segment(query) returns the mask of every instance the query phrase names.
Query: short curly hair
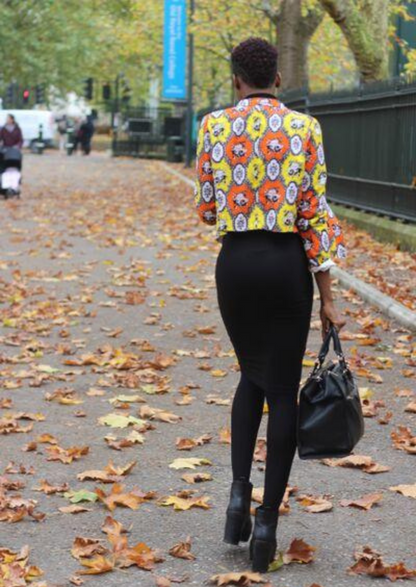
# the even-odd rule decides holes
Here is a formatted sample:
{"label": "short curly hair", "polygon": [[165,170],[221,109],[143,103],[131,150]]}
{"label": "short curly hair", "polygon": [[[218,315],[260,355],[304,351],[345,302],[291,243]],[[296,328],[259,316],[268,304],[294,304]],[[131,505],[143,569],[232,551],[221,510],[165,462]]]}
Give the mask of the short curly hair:
{"label": "short curly hair", "polygon": [[238,76],[247,84],[251,87],[259,89],[263,89],[271,86],[276,78],[278,63],[278,53],[276,47],[266,40],[259,37],[250,37],[233,48],[231,55],[232,72]]}

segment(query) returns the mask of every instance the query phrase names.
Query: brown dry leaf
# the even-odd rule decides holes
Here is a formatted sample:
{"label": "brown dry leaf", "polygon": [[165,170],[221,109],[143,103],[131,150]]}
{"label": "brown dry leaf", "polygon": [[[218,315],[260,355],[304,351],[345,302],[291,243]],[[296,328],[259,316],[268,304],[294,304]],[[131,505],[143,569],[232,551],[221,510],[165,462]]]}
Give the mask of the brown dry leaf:
{"label": "brown dry leaf", "polygon": [[365,546],[359,551],[354,553],[354,558],[357,562],[346,570],[350,574],[357,574],[368,575],[374,577],[386,577],[392,581],[396,581],[398,579],[410,579],[416,575],[416,570],[410,570],[406,569],[403,562],[396,563],[392,565],[385,564],[380,554],[369,546]]}
{"label": "brown dry leaf", "polygon": [[84,575],[95,575],[102,574],[113,571],[115,566],[115,562],[114,557],[108,558],[101,556],[97,556],[92,559],[79,559],[80,564],[89,570],[82,570],[78,571],[79,574]]}
{"label": "brown dry leaf", "polygon": [[267,451],[267,442],[265,438],[258,438],[256,442],[256,447],[254,452],[254,456],[253,458],[255,462],[264,462],[266,461]]}
{"label": "brown dry leaf", "polygon": [[77,447],[76,446],[65,449],[56,445],[46,447],[46,450],[49,455],[47,459],[49,461],[59,461],[65,464],[70,464],[75,460],[79,460],[83,456],[87,455],[89,451],[89,446]]}
{"label": "brown dry leaf", "polygon": [[393,443],[394,448],[399,450],[403,450],[410,454],[416,454],[416,436],[413,436],[409,428],[404,426],[398,425],[398,431],[392,431],[391,436]]}
{"label": "brown dry leaf", "polygon": [[128,291],[130,292],[125,292],[125,303],[131,305],[138,305],[144,303],[146,300],[145,296],[144,296],[140,293],[136,291]]}
{"label": "brown dry leaf", "polygon": [[144,444],[144,437],[141,433],[136,430],[132,430],[126,437],[117,439],[117,437],[113,435],[108,435],[103,438],[107,443],[110,448],[117,450],[121,450],[135,445],[136,444]]}
{"label": "brown dry leaf", "polygon": [[120,536],[123,532],[125,533],[128,531],[123,528],[122,524],[113,518],[109,514],[105,519],[105,520],[101,528],[103,532],[107,534],[107,536]]}
{"label": "brown dry leaf", "polygon": [[196,559],[195,555],[190,552],[191,548],[191,539],[189,535],[184,542],[180,542],[176,544],[169,549],[169,554],[175,557],[184,559],[189,560],[194,560]]}
{"label": "brown dry leaf", "polygon": [[224,427],[226,428],[222,428],[219,433],[219,442],[222,443],[227,444],[231,444],[231,429],[228,427]]}
{"label": "brown dry leaf", "polygon": [[176,364],[177,362],[176,358],[160,353],[161,354],[157,354],[153,360],[148,362],[148,365],[158,370],[162,370]]}
{"label": "brown dry leaf", "polygon": [[313,513],[319,513],[333,510],[333,503],[324,497],[318,497],[310,495],[299,495],[296,499],[300,504],[301,506],[305,507],[306,511]]}
{"label": "brown dry leaf", "polygon": [[170,423],[175,423],[183,419],[182,417],[162,409],[156,408],[152,408],[146,404],[140,408],[139,413],[139,417],[145,419],[159,420],[160,421]]}
{"label": "brown dry leaf", "polygon": [[189,405],[196,399],[195,397],[188,394],[189,395],[185,395],[180,399],[175,399],[174,402],[177,405],[184,406]]}
{"label": "brown dry leaf", "polygon": [[394,392],[397,397],[413,397],[414,393],[414,391],[407,389],[397,390],[396,388],[395,392]]}
{"label": "brown dry leaf", "polygon": [[107,553],[108,549],[103,545],[101,540],[91,538],[81,537],[75,537],[71,551],[72,556],[77,559],[94,556],[95,555],[102,555]]}
{"label": "brown dry leaf", "polygon": [[382,493],[373,493],[362,496],[364,497],[355,500],[340,500],[340,505],[344,507],[356,507],[360,509],[368,510],[372,508],[372,506],[382,500],[383,497]]}
{"label": "brown dry leaf", "polygon": [[414,484],[404,484],[396,486],[389,487],[390,490],[398,492],[407,497],[411,497],[415,499],[416,499],[416,483]]}
{"label": "brown dry leaf", "polygon": [[116,558],[116,566],[120,568],[127,568],[134,565],[145,570],[153,570],[155,563],[163,562],[164,558],[159,555],[157,551],[153,550],[143,542],[141,542],[132,547],[125,546],[123,549],[117,549],[115,554]]}
{"label": "brown dry leaf", "polygon": [[161,576],[155,576],[155,587],[171,587],[172,584],[169,578]]}
{"label": "brown dry leaf", "polygon": [[42,434],[36,438],[36,442],[41,443],[43,443],[55,445],[59,442],[58,441],[55,436],[54,436],[50,434]]}
{"label": "brown dry leaf", "polygon": [[64,506],[60,508],[58,508],[60,512],[67,514],[74,514],[92,511],[90,508],[76,504],[73,504],[68,506]]}
{"label": "brown dry leaf", "polygon": [[188,483],[193,484],[204,482],[212,480],[212,475],[209,473],[191,473],[189,474],[185,474],[181,476],[181,480],[182,479]]}
{"label": "brown dry leaf", "polygon": [[99,481],[106,483],[113,483],[119,481],[121,477],[129,473],[138,461],[133,461],[121,467],[115,467],[111,460],[108,465],[102,470],[92,470],[86,471],[77,475],[77,478],[82,481],[86,480],[90,480]]}
{"label": "brown dry leaf", "polygon": [[213,326],[209,326],[199,327],[196,328],[197,332],[201,334],[214,334],[216,331],[216,327],[214,324]]}
{"label": "brown dry leaf", "polygon": [[144,543],[140,542],[133,547],[129,547],[127,539],[125,535],[127,531],[123,528],[122,524],[117,521],[108,515],[101,529],[107,534],[107,538],[111,545],[116,567],[125,569],[134,565],[140,568],[147,570],[152,570],[155,564],[164,560],[157,551],[153,550]]}
{"label": "brown dry leaf", "polygon": [[378,423],[382,425],[388,424],[390,421],[393,415],[393,412],[391,411],[387,411],[385,414],[378,419]]}
{"label": "brown dry leaf", "polygon": [[45,517],[44,513],[35,511],[37,504],[36,500],[29,499],[25,499],[19,494],[9,495],[2,490],[0,492],[0,522],[3,521],[10,523],[15,523],[20,521],[28,515],[38,522],[43,521]]}
{"label": "brown dry leaf", "polygon": [[415,413],[416,413],[416,401],[411,401],[406,407],[404,411],[406,412]]}
{"label": "brown dry leaf", "polygon": [[208,443],[212,440],[212,436],[205,434],[195,439],[189,438],[185,438],[181,437],[176,439],[176,448],[179,450],[190,450],[197,446],[201,446]]}
{"label": "brown dry leaf", "polygon": [[32,452],[37,450],[37,443],[34,441],[28,443],[22,447],[22,451],[28,452]]}
{"label": "brown dry leaf", "polygon": [[231,585],[235,585],[245,587],[249,586],[253,583],[265,583],[268,581],[262,577],[259,573],[247,572],[240,572],[220,574],[214,575],[210,577],[209,582],[215,584],[219,587]]}
{"label": "brown dry leaf", "polygon": [[328,466],[335,467],[339,466],[343,467],[352,468],[360,468],[365,472],[370,474],[386,472],[390,470],[390,467],[379,464],[373,461],[371,457],[363,455],[350,455],[342,458],[324,459],[320,460],[324,464]]}
{"label": "brown dry leaf", "polygon": [[196,446],[198,446],[197,445],[196,441],[191,438],[185,438],[181,437],[183,438],[177,438],[176,442],[176,446],[177,450],[190,450]]}
{"label": "brown dry leaf", "polygon": [[86,395],[93,397],[97,397],[105,395],[105,390],[93,388],[90,388],[86,393]]}
{"label": "brown dry leaf", "polygon": [[[37,566],[29,564],[29,546],[26,545],[21,548],[20,552],[16,552],[4,547],[0,547],[0,578],[2,587],[22,587],[31,583],[36,579],[43,575],[43,571]],[[45,583],[35,583],[40,587],[43,585],[47,587]]]}
{"label": "brown dry leaf", "polygon": [[310,563],[313,559],[313,554],[316,550],[316,548],[307,544],[301,539],[294,539],[291,543],[287,551],[283,555],[283,560],[284,564],[288,564],[292,562],[306,563]]}
{"label": "brown dry leaf", "polygon": [[136,492],[132,491],[128,493],[123,493],[124,485],[115,483],[111,488],[111,492],[107,495],[101,488],[96,488],[95,491],[100,501],[112,512],[117,506],[123,506],[134,510],[138,509],[139,505],[148,499],[154,499],[154,493],[150,492],[145,494],[140,492]]}
{"label": "brown dry leaf", "polygon": [[218,397],[220,396],[215,396],[211,394],[207,395],[206,400],[205,400],[207,404],[212,404],[224,406],[229,406],[230,404],[230,399],[224,398]]}
{"label": "brown dry leaf", "polygon": [[56,485],[54,486],[50,484],[49,483],[46,479],[42,479],[39,486],[32,489],[35,491],[39,491],[43,492],[47,495],[51,495],[57,493],[65,492],[69,490],[69,486],[68,483],[64,483],[60,485]]}
{"label": "brown dry leaf", "polygon": [[227,371],[220,369],[212,369],[211,371],[211,375],[214,377],[218,378],[222,378],[226,376],[227,375]]}

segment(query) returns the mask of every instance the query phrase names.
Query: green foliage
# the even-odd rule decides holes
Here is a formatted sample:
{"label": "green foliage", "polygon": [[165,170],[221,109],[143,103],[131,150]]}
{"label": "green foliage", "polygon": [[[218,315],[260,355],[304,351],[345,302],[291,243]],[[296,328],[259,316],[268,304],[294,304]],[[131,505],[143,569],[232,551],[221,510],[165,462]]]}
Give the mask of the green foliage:
{"label": "green foliage", "polygon": [[96,2],[88,1],[66,0],[62,2],[51,0],[3,0],[0,5],[0,61],[2,65],[2,85],[15,81],[22,85],[44,83],[48,86],[54,86],[62,90],[79,89],[83,78],[92,76],[98,72],[102,73],[104,57],[109,57],[112,43],[109,14],[96,9]]}
{"label": "green foliage", "polygon": [[[31,86],[42,83],[63,90],[81,90],[83,78],[93,77],[100,82],[113,80],[117,74],[125,74],[133,91],[134,101],[147,97],[151,80],[162,78],[164,0],[82,0],[24,0],[1,0],[0,5],[0,60],[1,64],[0,91],[12,81]],[[198,106],[223,104],[232,100],[232,90],[229,57],[231,48],[249,35],[263,36],[276,43],[278,28],[278,20],[283,0],[198,0],[196,4],[195,20],[192,26],[195,42],[195,100]],[[312,90],[322,90],[351,83],[358,75],[355,60],[339,27],[327,15],[313,35],[308,52],[310,86]],[[391,47],[400,40],[396,38],[395,15],[411,19],[404,0],[390,0],[389,7],[391,16],[387,44]],[[321,0],[302,0],[302,17],[306,18],[321,6]],[[354,0],[361,13],[371,15],[376,0]],[[409,48],[407,70],[412,73],[415,69],[414,50]]]}

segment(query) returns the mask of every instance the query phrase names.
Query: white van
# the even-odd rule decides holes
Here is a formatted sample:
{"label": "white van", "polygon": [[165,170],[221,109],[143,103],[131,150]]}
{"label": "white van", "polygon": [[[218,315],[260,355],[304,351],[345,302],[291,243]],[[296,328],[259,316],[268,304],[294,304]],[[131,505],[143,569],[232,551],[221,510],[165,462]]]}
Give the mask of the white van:
{"label": "white van", "polygon": [[53,146],[56,130],[56,126],[53,113],[51,111],[39,110],[8,110],[0,110],[0,128],[6,123],[7,114],[12,114],[15,118],[22,131],[24,142],[24,146],[30,146],[32,142],[38,140],[40,124],[42,125],[43,139],[48,146]]}

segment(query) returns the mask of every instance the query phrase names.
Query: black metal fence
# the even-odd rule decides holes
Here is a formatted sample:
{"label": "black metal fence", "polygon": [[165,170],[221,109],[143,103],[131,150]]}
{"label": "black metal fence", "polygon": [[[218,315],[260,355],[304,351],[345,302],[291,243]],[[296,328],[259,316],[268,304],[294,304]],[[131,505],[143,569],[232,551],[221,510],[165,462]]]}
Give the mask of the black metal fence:
{"label": "black metal fence", "polygon": [[310,113],[318,119],[322,125],[328,169],[328,195],[336,202],[353,205],[370,211],[385,213],[393,217],[416,221],[416,82],[406,84],[401,78],[360,87],[353,91],[307,96],[286,95],[284,102],[292,108]]}
{"label": "black metal fence", "polygon": [[174,108],[164,107],[157,108],[141,107],[125,108],[118,116],[116,129],[113,136],[112,151],[114,156],[127,156],[151,158],[166,158],[169,153],[172,157],[183,147],[184,125],[184,117],[175,113]]}
{"label": "black metal fence", "polygon": [[316,117],[322,125],[328,172],[328,198],[333,201],[416,223],[416,81],[406,83],[401,77],[385,81],[362,86],[357,89],[310,95],[303,91],[287,92],[279,98],[292,109],[308,113]]}

